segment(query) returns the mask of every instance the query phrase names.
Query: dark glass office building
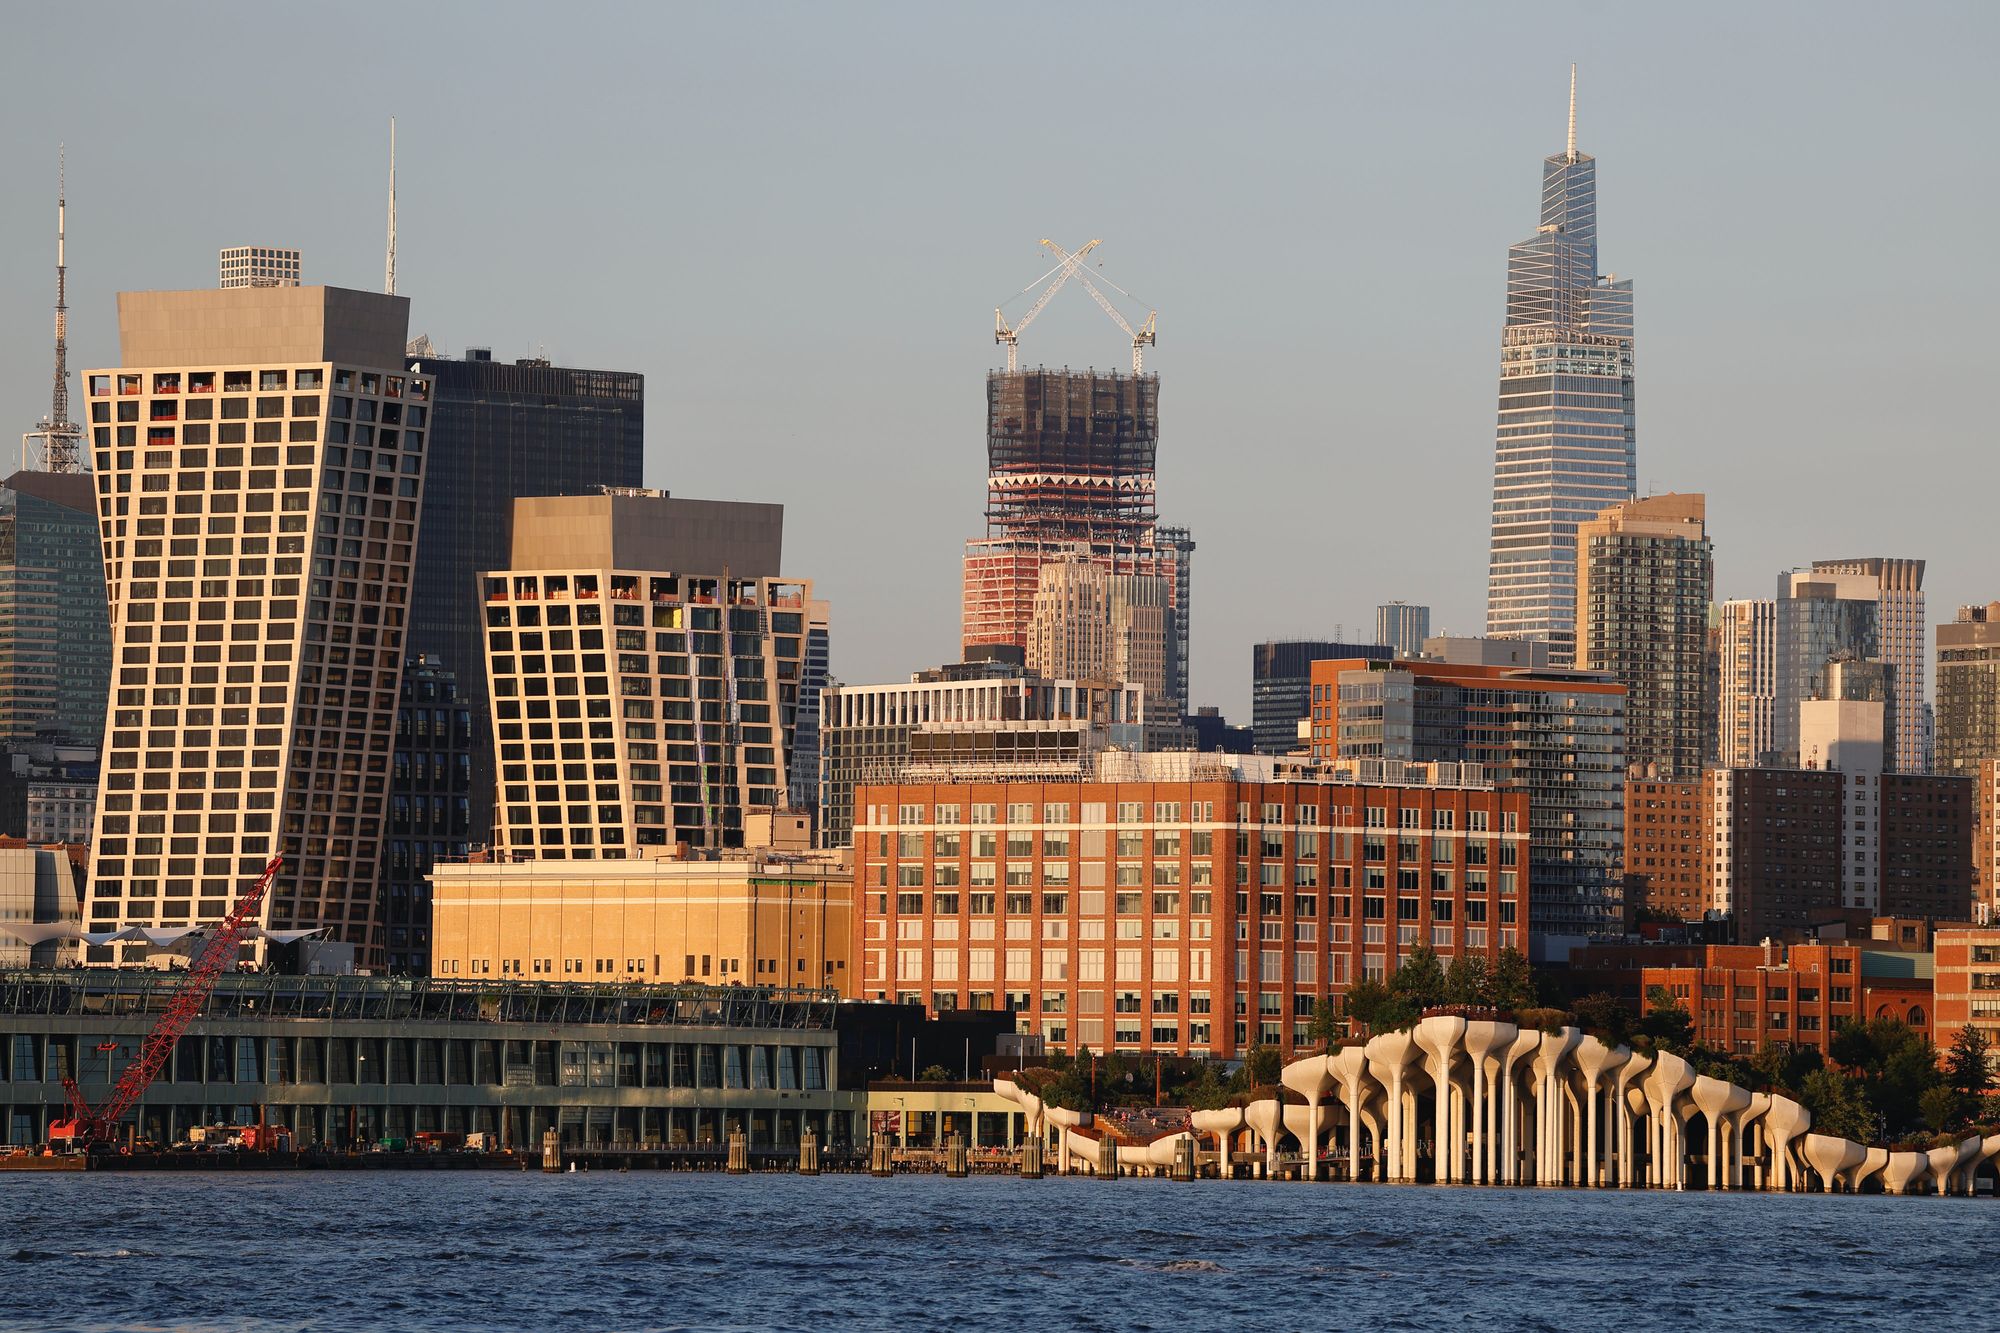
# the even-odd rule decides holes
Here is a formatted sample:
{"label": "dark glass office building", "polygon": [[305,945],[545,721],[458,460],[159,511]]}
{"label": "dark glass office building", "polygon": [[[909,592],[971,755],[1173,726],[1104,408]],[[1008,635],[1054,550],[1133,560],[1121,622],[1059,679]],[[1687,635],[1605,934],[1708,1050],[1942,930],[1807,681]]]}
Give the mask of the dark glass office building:
{"label": "dark glass office building", "polygon": [[382,874],[380,911],[388,970],[401,974],[428,974],[431,912],[428,877],[437,861],[467,854],[470,822],[472,718],[453,673],[422,656],[407,659],[402,676],[391,781],[388,853]]}
{"label": "dark glass office building", "polygon": [[1387,645],[1304,640],[1262,642],[1253,646],[1253,706],[1252,724],[1254,753],[1284,755],[1299,747],[1298,724],[1309,716],[1313,661],[1350,658],[1388,662],[1395,654]]}
{"label": "dark glass office building", "polygon": [[456,676],[459,696],[472,715],[472,771],[469,841],[490,841],[494,774],[485,681],[478,573],[509,566],[511,504],[516,497],[589,494],[603,487],[636,487],[642,485],[644,376],[637,373],[555,367],[540,359],[498,363],[480,349],[469,349],[463,361],[426,353],[409,359],[432,379],[434,408],[407,648]]}

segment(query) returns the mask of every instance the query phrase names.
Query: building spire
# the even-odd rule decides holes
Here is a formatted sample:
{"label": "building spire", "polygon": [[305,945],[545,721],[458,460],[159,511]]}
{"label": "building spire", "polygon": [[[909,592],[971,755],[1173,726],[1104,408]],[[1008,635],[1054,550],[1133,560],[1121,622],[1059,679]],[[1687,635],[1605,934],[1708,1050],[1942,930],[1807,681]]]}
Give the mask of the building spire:
{"label": "building spire", "polygon": [[1566,161],[1573,164],[1578,160],[1576,126],[1577,100],[1577,65],[1572,63],[1570,73],[1568,132]]}
{"label": "building spire", "polygon": [[51,413],[23,437],[23,468],[60,473],[82,472],[82,430],[69,421],[67,377],[66,231],[66,145],[59,145],[59,170],[54,362]]}
{"label": "building spire", "polygon": [[390,130],[390,165],[385,278],[385,293],[393,295],[396,291],[396,169],[395,158],[396,122],[392,115]]}

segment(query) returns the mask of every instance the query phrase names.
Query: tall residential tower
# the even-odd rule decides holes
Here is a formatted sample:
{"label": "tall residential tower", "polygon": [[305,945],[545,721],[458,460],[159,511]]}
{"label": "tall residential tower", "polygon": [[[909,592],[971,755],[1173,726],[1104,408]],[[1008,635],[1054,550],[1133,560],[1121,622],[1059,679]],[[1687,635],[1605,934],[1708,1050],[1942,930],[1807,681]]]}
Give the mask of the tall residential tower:
{"label": "tall residential tower", "polygon": [[1578,587],[1576,664],[1580,669],[1607,672],[1628,687],[1626,756],[1635,776],[1683,782],[1698,777],[1714,749],[1713,718],[1708,699],[1708,612],[1713,586],[1713,550],[1705,531],[1705,497],[1699,494],[1667,494],[1614,505],[1578,528],[1577,559]]}
{"label": "tall residential tower", "polygon": [[1552,666],[1572,664],[1575,638],[1577,526],[1636,492],[1632,283],[1598,274],[1594,159],[1576,148],[1575,76],[1572,70],[1568,148],[1544,160],[1541,219],[1536,235],[1509,248],[1493,493],[1487,625],[1488,634],[1549,641]]}
{"label": "tall residential tower", "polygon": [[[254,924],[272,929],[324,929],[380,965],[376,890],[383,857],[392,746],[431,412],[429,381],[402,369],[408,300],[333,287],[269,287],[119,294],[121,368],[89,372],[88,397],[114,663],[86,919],[89,931],[192,926],[221,919],[274,852],[287,858]],[[90,960],[108,962],[132,945],[100,945]]]}

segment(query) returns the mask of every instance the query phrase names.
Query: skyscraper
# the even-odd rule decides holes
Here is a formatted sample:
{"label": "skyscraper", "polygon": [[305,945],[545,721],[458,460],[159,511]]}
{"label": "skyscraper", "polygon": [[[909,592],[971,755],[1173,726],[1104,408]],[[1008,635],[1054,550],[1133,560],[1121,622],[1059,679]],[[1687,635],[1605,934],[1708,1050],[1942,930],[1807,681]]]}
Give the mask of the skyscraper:
{"label": "skyscraper", "polygon": [[462,361],[443,357],[420,340],[408,363],[432,378],[436,412],[414,589],[410,648],[456,676],[461,699],[472,713],[472,788],[469,835],[474,844],[490,840],[494,773],[478,574],[507,566],[513,502],[524,496],[588,495],[606,487],[631,488],[642,484],[644,432],[644,376],[636,373],[554,367],[542,360],[496,363],[484,349],[469,349]]}
{"label": "skyscraper", "polygon": [[1423,641],[1430,635],[1430,607],[1400,601],[1395,601],[1376,607],[1376,642],[1390,647],[1397,656],[1414,657],[1422,653]]}
{"label": "skyscraper", "polygon": [[516,858],[547,860],[627,859],[681,843],[712,847],[744,846],[746,814],[783,809],[789,792],[810,629],[827,627],[826,604],[811,599],[811,583],[779,577],[783,506],[682,499],[655,491],[517,500],[509,565],[483,573],[488,676],[501,778],[496,842]]}
{"label": "skyscraper", "polygon": [[94,745],[101,736],[112,659],[94,483],[88,473],[19,472],[0,484],[0,750],[41,736]]}
{"label": "skyscraper", "polygon": [[1163,716],[1185,707],[1187,674],[1186,645],[1193,541],[1184,529],[1159,527],[1155,495],[1159,379],[1154,374],[1037,369],[994,372],[988,375],[987,535],[965,545],[961,645],[968,660],[996,646],[1025,650],[1043,563],[1065,555],[1079,555],[1115,574],[1153,575],[1167,580],[1170,617]]}
{"label": "skyscraper", "polygon": [[[85,928],[184,927],[221,919],[274,852],[287,857],[255,923],[268,928],[322,929],[356,946],[366,963],[381,961],[376,905],[397,697],[430,423],[430,382],[402,370],[408,300],[329,287],[250,287],[221,290],[119,294],[122,368],[87,374],[114,666]],[[125,944],[92,946],[92,961],[109,962]]]}
{"label": "skyscraper", "polygon": [[1929,646],[1923,582],[1925,562],[1919,559],[1875,558],[1814,561],[1814,574],[1859,575],[1874,580],[1877,590],[1877,654],[1894,669],[1892,718],[1894,748],[1889,757],[1891,770],[1904,773],[1929,773],[1932,767],[1930,713],[1926,688]]}
{"label": "skyscraper", "polygon": [[380,897],[386,968],[395,974],[423,974],[429,970],[431,953],[431,874],[436,864],[468,854],[471,720],[453,675],[418,655],[407,659],[401,683],[390,791],[389,843]]}
{"label": "skyscraper", "polygon": [[[1791,571],[1780,575],[1775,609],[1775,652],[1772,752],[1779,767],[1798,767],[1804,757],[1800,743],[1800,706],[1807,700],[1828,698],[1827,665],[1836,661],[1878,659],[1878,584],[1872,575]],[[1901,719],[1892,707],[1884,724],[1892,738],[1900,731]]]}
{"label": "skyscraper", "polygon": [[1577,528],[1578,586],[1576,664],[1580,669],[1607,672],[1627,686],[1626,752],[1633,774],[1674,782],[1698,778],[1714,747],[1712,716],[1707,706],[1708,610],[1713,588],[1713,550],[1705,532],[1705,500],[1701,494],[1668,494],[1616,504]]}
{"label": "skyscraper", "polygon": [[1971,776],[1983,761],[2000,760],[2000,600],[1987,605],[1959,607],[1955,622],[1937,626],[1937,719],[1935,766],[1938,773]]}
{"label": "skyscraper", "polygon": [[1487,625],[1489,635],[1543,639],[1551,643],[1551,664],[1565,667],[1573,662],[1576,601],[1576,528],[1636,492],[1632,283],[1598,274],[1594,159],[1576,148],[1575,75],[1572,71],[1568,150],[1544,160],[1541,220],[1535,236],[1510,247],[1495,456]]}
{"label": "skyscraper", "polygon": [[1721,604],[1717,763],[1723,768],[1748,768],[1774,761],[1777,653],[1776,638],[1777,603],[1770,599],[1736,599]]}

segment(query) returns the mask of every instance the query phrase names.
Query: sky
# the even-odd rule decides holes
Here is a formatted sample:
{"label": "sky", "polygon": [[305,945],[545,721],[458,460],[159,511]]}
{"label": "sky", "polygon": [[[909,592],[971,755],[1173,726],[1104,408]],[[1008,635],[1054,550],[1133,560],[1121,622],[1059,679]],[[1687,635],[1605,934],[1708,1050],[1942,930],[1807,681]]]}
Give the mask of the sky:
{"label": "sky", "polygon": [[[116,364],[115,292],[214,285],[217,249],[239,243],[302,247],[307,283],[382,285],[389,115],[398,117],[398,291],[412,299],[412,337],[647,375],[647,483],[690,496],[784,502],[787,575],[811,578],[832,604],[836,677],[881,682],[957,657],[961,544],[983,531],[984,374],[1001,363],[990,313],[1050,266],[1037,241],[1102,239],[1100,272],[1158,311],[1161,518],[1194,531],[1192,699],[1248,722],[1251,645],[1266,638],[1372,634],[1373,607],[1394,598],[1432,605],[1434,630],[1481,631],[1505,251],[1537,222],[1540,159],[1563,148],[1569,63],[1580,66],[1579,148],[1598,159],[1600,264],[1636,283],[1640,489],[1707,492],[1719,597],[1770,595],[1779,571],[1825,557],[1924,557],[1931,620],[2000,597],[1993,392],[2000,7],[1986,4],[1086,5],[20,5],[0,17],[0,459],[49,406],[56,144],[67,142],[72,371]],[[1023,364],[1127,367],[1130,341],[1073,285],[1020,340]]]}

